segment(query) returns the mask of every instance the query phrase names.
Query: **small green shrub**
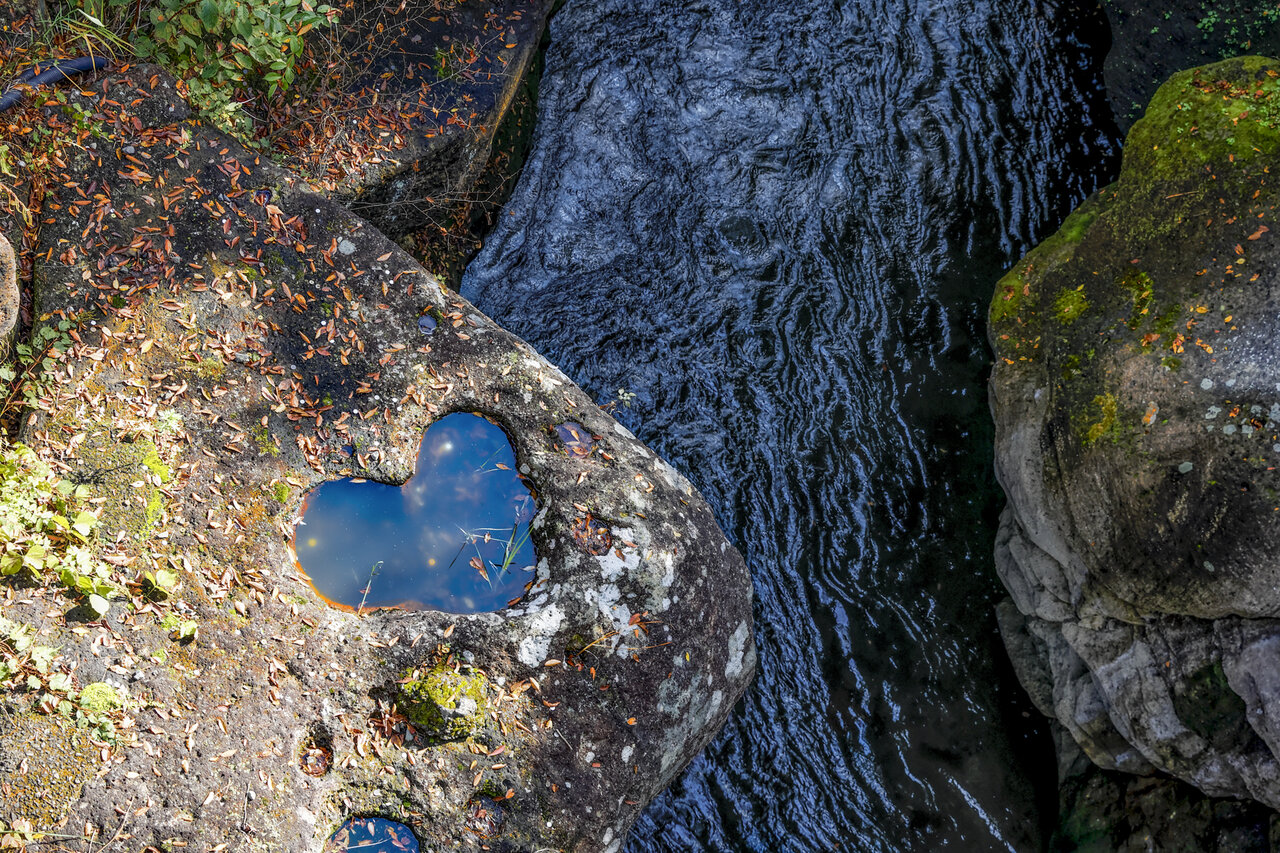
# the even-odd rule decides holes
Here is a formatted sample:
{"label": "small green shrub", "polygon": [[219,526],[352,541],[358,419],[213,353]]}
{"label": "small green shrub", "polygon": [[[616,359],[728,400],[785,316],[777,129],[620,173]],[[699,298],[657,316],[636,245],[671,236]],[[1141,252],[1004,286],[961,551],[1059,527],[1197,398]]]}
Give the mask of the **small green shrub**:
{"label": "small green shrub", "polygon": [[17,344],[14,348],[15,360],[11,363],[0,363],[0,387],[5,388],[3,400],[0,404],[0,422],[6,421],[22,408],[35,408],[39,399],[51,380],[48,375],[54,368],[59,357],[69,349],[73,343],[70,333],[76,325],[70,320],[62,319],[55,325],[43,324],[33,332],[30,343]]}
{"label": "small green shrub", "polygon": [[[270,97],[286,89],[294,81],[305,34],[315,27],[327,25],[337,12],[329,5],[316,5],[309,0],[70,0],[86,17],[127,40],[137,56],[162,62],[186,83],[190,102],[219,127],[246,140],[251,138],[252,120],[242,112],[242,98],[256,91]],[[146,14],[138,15],[140,1]]]}

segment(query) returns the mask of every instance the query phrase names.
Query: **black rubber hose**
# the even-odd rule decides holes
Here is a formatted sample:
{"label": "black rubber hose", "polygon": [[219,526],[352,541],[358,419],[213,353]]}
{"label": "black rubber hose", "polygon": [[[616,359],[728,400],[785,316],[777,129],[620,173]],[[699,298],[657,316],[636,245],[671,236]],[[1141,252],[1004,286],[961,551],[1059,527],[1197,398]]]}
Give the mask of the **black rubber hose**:
{"label": "black rubber hose", "polygon": [[104,70],[110,66],[110,60],[104,56],[89,56],[56,61],[41,70],[41,66],[37,65],[23,71],[14,80],[10,87],[0,97],[0,113],[18,104],[26,93],[26,86],[37,87],[47,84],[71,79],[72,75]]}

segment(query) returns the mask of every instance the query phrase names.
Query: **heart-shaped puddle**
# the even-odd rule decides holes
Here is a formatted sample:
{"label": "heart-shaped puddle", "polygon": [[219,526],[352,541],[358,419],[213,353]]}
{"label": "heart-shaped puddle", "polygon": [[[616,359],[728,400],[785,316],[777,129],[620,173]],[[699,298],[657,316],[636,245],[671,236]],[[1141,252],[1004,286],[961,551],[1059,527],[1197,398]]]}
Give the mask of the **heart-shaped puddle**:
{"label": "heart-shaped puddle", "polygon": [[536,511],[533,495],[516,473],[514,453],[504,430],[480,415],[457,412],[430,425],[421,443],[415,475],[401,487],[347,479],[320,484],[308,497],[293,540],[298,560],[317,592],[331,604],[358,609],[397,607],[464,613],[499,610],[524,593],[536,559],[530,538],[530,523]]}

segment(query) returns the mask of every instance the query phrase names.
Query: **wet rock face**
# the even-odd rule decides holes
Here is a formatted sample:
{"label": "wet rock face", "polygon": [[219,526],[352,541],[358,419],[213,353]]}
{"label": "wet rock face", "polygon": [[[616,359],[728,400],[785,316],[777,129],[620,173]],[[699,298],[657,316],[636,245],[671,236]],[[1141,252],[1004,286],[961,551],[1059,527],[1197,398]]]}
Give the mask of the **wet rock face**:
{"label": "wet rock face", "polygon": [[997,428],[997,473],[1009,497],[997,544],[997,566],[1014,602],[1001,611],[1001,627],[1021,678],[1042,711],[1060,723],[1098,766],[1138,773],[1164,771],[1213,795],[1247,797],[1280,808],[1280,680],[1274,652],[1280,640],[1280,351],[1277,347],[1280,237],[1272,172],[1280,161],[1280,62],[1249,57],[1178,74],[1162,87],[1129,135],[1121,178],[1086,201],[1054,236],[1029,253],[998,285],[989,318],[997,360],[990,387]]}
{"label": "wet rock face", "polygon": [[[133,116],[166,116],[173,89],[143,66],[94,86],[111,97],[70,93],[112,132],[85,144],[51,185],[35,277],[40,316],[73,318],[78,339],[23,438],[91,491],[114,529],[97,545],[123,578],[165,567],[181,576],[172,596],[115,603],[107,619],[90,627],[41,621],[80,681],[108,683],[123,702],[122,746],[107,748],[68,797],[76,831],[86,822],[108,836],[129,803],[131,844],[214,846],[237,834],[275,850],[313,851],[350,815],[383,815],[411,826],[426,849],[617,851],[637,814],[714,735],[755,672],[750,585],[744,564],[688,481],[634,438],[551,364],[438,283],[381,233],[343,208],[303,190],[290,174],[193,120],[151,125]],[[357,616],[322,604],[296,568],[290,543],[305,492],[342,475],[400,484],[410,477],[424,427],[459,410],[481,412],[504,426],[540,507],[531,532],[539,560],[529,591],[499,612],[465,615],[387,610]],[[114,441],[128,447],[125,483],[101,479],[99,454]],[[10,618],[35,621],[53,602],[40,598],[5,605]],[[0,780],[16,789],[42,777],[4,773],[13,762],[0,741]],[[0,800],[0,820],[15,821],[36,793]],[[473,831],[480,801],[501,818]],[[568,421],[579,435],[569,447],[557,428]]]}
{"label": "wet rock face", "polygon": [[1049,849],[1066,853],[1140,853],[1151,850],[1179,850],[1203,853],[1269,853],[1276,848],[1273,841],[1280,827],[1275,812],[1249,800],[1210,798],[1187,784],[1163,777],[1135,776],[1091,767],[1065,781],[1061,793],[1062,814]]}

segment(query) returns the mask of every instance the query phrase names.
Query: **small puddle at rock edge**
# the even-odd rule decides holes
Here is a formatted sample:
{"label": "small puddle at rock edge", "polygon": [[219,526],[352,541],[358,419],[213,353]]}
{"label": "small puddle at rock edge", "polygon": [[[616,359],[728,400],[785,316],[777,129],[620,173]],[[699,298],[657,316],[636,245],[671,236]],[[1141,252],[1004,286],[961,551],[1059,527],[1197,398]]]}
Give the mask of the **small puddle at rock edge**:
{"label": "small puddle at rock edge", "polygon": [[326,842],[322,853],[387,853],[419,853],[420,847],[412,831],[405,825],[381,818],[354,818],[344,823]]}
{"label": "small puddle at rock edge", "polygon": [[300,568],[309,576],[313,587],[329,604],[347,609],[390,607],[439,610],[456,613],[495,611],[522,597],[532,579],[536,558],[530,536],[530,523],[537,509],[532,492],[517,473],[514,453],[505,431],[485,417],[470,413],[454,413],[430,425],[422,440],[414,476],[401,487],[350,479],[323,483],[307,496],[293,542]]}
{"label": "small puddle at rock edge", "polygon": [[583,458],[592,455],[597,439],[581,425],[575,422],[566,422],[553,427],[554,431],[568,454],[575,457]]}

